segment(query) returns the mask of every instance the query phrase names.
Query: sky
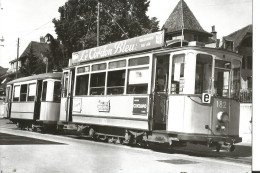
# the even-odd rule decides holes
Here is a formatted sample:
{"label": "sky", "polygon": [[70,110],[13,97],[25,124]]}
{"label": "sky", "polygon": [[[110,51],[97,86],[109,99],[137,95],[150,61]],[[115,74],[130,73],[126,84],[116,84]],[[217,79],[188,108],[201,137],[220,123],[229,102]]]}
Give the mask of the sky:
{"label": "sky", "polygon": [[[19,55],[21,55],[30,42],[31,41],[39,41],[41,36],[45,36],[48,32],[57,38],[52,21],[53,18],[59,18],[58,8],[66,3],[68,0],[0,0],[2,9],[0,12],[0,38],[4,37],[5,41],[0,44],[5,46],[0,46],[0,66],[10,68],[9,61],[14,60],[17,56],[17,40],[20,39]],[[214,24],[217,32],[217,37],[220,38],[252,23],[252,0],[185,0],[185,1],[205,31],[211,32],[211,26]],[[160,22],[160,27],[162,26],[177,4],[180,0],[150,0],[150,6],[147,14],[151,17],[157,17]]]}

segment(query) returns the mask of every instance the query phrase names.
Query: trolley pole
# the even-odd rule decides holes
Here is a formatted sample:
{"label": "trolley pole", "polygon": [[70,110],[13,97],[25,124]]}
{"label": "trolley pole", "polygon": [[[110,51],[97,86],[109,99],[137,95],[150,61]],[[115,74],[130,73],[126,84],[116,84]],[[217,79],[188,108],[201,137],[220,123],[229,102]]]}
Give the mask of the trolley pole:
{"label": "trolley pole", "polygon": [[99,26],[100,28],[99,23],[99,19],[100,7],[100,3],[98,2],[97,16],[97,46],[99,46]]}
{"label": "trolley pole", "polygon": [[19,54],[19,39],[18,37],[17,48],[17,56],[16,69],[16,79],[18,75],[18,64],[19,60],[18,62]]}

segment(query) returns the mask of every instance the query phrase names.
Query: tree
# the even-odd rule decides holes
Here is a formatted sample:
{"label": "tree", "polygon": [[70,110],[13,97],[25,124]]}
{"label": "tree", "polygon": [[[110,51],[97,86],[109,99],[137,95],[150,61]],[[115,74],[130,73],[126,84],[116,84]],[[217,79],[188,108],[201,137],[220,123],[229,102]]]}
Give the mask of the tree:
{"label": "tree", "polygon": [[64,55],[63,46],[60,42],[59,40],[55,39],[54,38],[50,33],[46,34],[45,38],[47,38],[48,46],[49,44],[49,49],[45,52],[45,56],[48,60],[48,71],[52,71],[54,70],[61,71],[63,67],[67,65],[68,63],[68,58]]}
{"label": "tree", "polygon": [[[152,32],[158,31],[159,28],[157,19],[155,17],[151,19],[146,15],[149,5],[149,0],[99,0],[100,4],[100,16],[99,20],[100,26],[100,45],[102,45],[113,42],[130,38]],[[55,26],[55,30],[64,47],[65,53],[66,51],[66,56],[71,57],[72,52],[73,52],[97,46],[96,34],[97,30],[97,8],[98,0],[68,0],[64,6],[59,7],[60,19],[52,19]]]}

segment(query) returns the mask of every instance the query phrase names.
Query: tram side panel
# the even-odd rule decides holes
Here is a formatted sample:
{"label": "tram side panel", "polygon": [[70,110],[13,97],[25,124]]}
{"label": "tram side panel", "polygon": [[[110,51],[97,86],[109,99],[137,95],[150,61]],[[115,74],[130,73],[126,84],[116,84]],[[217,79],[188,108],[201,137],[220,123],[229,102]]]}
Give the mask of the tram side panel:
{"label": "tram side panel", "polygon": [[95,125],[102,126],[109,126],[130,129],[149,130],[149,114],[148,110],[149,106],[149,98],[148,94],[143,96],[104,96],[98,97],[100,96],[80,97],[74,97],[73,101],[73,105],[72,120],[74,123],[83,124]]}
{"label": "tram side panel", "polygon": [[39,120],[44,122],[45,123],[57,123],[55,122],[59,121],[60,109],[60,86],[61,84],[59,80],[48,79],[43,81],[43,88],[41,105],[40,110],[40,116]]}
{"label": "tram side panel", "polygon": [[232,135],[239,135],[239,131],[240,115],[240,103],[238,101],[234,100],[230,100],[230,116],[229,123],[230,121],[229,126],[229,134]]}
{"label": "tram side panel", "polygon": [[12,105],[10,118],[12,119],[16,119],[33,120],[34,118],[34,112],[35,106],[35,102],[26,102],[22,103],[20,102],[16,103],[18,102],[13,102]]}
{"label": "tram side panel", "polygon": [[206,105],[206,106],[201,103],[201,99],[198,97],[187,96],[177,95],[176,96],[170,95],[169,98],[169,105],[168,122],[167,131],[180,133],[199,134],[209,134],[209,130],[205,129],[205,125],[210,125],[211,109],[212,111],[211,106]]}

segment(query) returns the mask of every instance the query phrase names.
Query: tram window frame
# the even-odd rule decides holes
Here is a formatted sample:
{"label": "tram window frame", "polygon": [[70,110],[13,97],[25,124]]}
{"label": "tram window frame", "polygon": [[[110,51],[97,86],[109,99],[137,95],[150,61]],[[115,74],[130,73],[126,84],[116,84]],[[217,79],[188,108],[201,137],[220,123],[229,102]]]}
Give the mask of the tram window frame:
{"label": "tram window frame", "polygon": [[91,66],[91,70],[92,72],[99,71],[103,71],[107,69],[107,63],[100,63],[98,64],[94,64]]}
{"label": "tram window frame", "polygon": [[119,70],[108,71],[107,76],[107,95],[117,95],[124,94],[125,85],[126,75],[126,69],[117,69]]}
{"label": "tram window frame", "polygon": [[[134,68],[130,68],[128,69],[127,86],[127,94],[148,94],[148,89],[150,78],[150,73],[149,66],[145,66],[145,67]],[[140,70],[138,71],[142,70],[146,70],[144,72],[148,74],[146,74],[148,79],[144,78],[145,82],[136,81],[132,81],[132,78],[135,78],[130,76],[132,74],[134,74],[130,72],[132,71],[136,71]],[[136,77],[135,79],[137,79]],[[131,79],[131,83],[130,81]]]}
{"label": "tram window frame", "polygon": [[[105,82],[106,76],[106,71],[102,71],[104,72],[92,73],[91,72],[90,81],[90,95],[105,95],[105,91],[106,81]],[[98,78],[99,78],[99,77],[98,75],[102,76],[101,77],[100,81]],[[95,84],[93,80],[94,80],[98,79],[98,81],[96,81]],[[92,92],[94,91],[97,93]],[[98,82],[102,81],[101,82],[101,83]]]}
{"label": "tram window frame", "polygon": [[[28,94],[27,101],[35,101],[36,94],[36,90],[37,86],[36,83],[31,83],[29,84],[28,85]],[[35,85],[35,88],[32,89],[34,89],[32,94],[31,91],[31,86],[32,86]]]}
{"label": "tram window frame", "polygon": [[[80,74],[82,75],[77,75],[76,78],[76,87],[75,96],[84,95],[88,95],[89,87],[89,80],[90,74]],[[85,92],[81,93],[80,90],[81,92],[81,87],[82,87],[81,83],[82,79],[80,79],[86,77],[87,77],[87,79],[83,81],[86,81],[86,85],[82,85],[86,87],[84,88],[86,89]]]}
{"label": "tram window frame", "polygon": [[[231,81],[231,63],[230,61],[226,61],[217,59],[215,59],[214,80],[213,91],[213,95],[218,96],[216,97],[220,97],[229,98],[230,97]],[[223,74],[222,79],[215,73],[218,71],[218,74],[222,72],[223,72]],[[224,89],[224,81],[227,85],[228,89]],[[223,81],[223,84],[217,82],[221,80]],[[227,81],[227,82],[225,81],[225,77],[228,78]],[[226,74],[227,74],[228,71],[228,76],[223,76]],[[226,90],[225,92],[223,91]]]}
{"label": "tram window frame", "polygon": [[47,99],[47,93],[48,81],[43,81],[42,84],[42,90],[41,97],[41,101],[46,101]]}
{"label": "tram window frame", "polygon": [[124,59],[122,60],[112,61],[108,62],[108,69],[115,69],[122,68],[126,67],[126,60]]}
{"label": "tram window frame", "polygon": [[145,65],[149,65],[150,61],[150,57],[148,56],[142,56],[144,57],[130,58],[128,61],[128,65],[129,67],[136,66]]}
{"label": "tram window frame", "polygon": [[53,100],[52,98],[53,102],[58,102],[58,104],[61,100],[61,82],[59,81],[54,81],[53,96]]}
{"label": "tram window frame", "polygon": [[237,60],[233,60],[231,64],[232,66],[231,78],[230,95],[231,98],[237,98],[237,99],[239,98],[240,88],[240,81],[241,83],[240,75],[241,71],[240,70],[241,66],[241,62]]}
{"label": "tram window frame", "polygon": [[[14,85],[14,89],[12,90],[14,90],[13,95],[13,102],[19,102],[20,100],[20,90],[21,88],[20,87],[22,86],[18,85]],[[18,88],[18,90],[15,89]]]}
{"label": "tram window frame", "polygon": [[68,74],[67,72],[63,74],[62,83],[62,87],[61,94],[62,92],[61,96],[62,98],[66,98],[68,96],[67,89],[68,91],[69,81],[69,72]]}
{"label": "tram window frame", "polygon": [[27,101],[28,89],[28,84],[21,84],[20,95],[20,102],[26,102]]}
{"label": "tram window frame", "polygon": [[[185,85],[185,54],[177,54],[172,56],[172,62],[171,67],[172,65],[171,82],[170,93],[173,94],[183,94]],[[175,65],[179,64],[178,65],[178,66]],[[176,68],[177,67],[179,68]],[[178,74],[175,74],[176,73]]]}
{"label": "tram window frame", "polygon": [[195,74],[195,84],[194,93],[197,94],[207,93],[211,93],[212,79],[212,71],[213,59],[212,55],[206,54],[202,54],[200,53],[196,55],[196,62],[195,67],[196,65]]}

